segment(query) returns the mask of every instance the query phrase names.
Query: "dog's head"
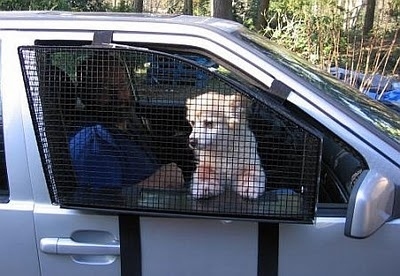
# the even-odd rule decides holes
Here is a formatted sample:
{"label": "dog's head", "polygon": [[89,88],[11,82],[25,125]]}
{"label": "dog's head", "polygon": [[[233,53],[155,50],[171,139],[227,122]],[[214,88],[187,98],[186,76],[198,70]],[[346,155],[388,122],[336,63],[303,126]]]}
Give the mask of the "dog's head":
{"label": "dog's head", "polygon": [[187,119],[192,127],[192,131],[189,137],[189,144],[192,148],[203,149],[211,149],[220,148],[226,146],[237,128],[242,124],[246,124],[246,112],[247,102],[246,98],[238,94],[229,95],[225,95],[214,92],[209,92],[196,97],[197,98],[188,99],[186,103],[187,111]]}

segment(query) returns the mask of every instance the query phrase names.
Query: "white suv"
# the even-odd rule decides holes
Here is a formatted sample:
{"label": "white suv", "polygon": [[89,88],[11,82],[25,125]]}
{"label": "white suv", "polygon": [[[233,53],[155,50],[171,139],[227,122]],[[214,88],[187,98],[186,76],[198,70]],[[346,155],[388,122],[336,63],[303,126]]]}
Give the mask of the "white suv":
{"label": "white suv", "polygon": [[[0,202],[0,270],[2,275],[334,275],[398,275],[400,254],[399,186],[400,172],[400,115],[385,106],[369,99],[238,24],[214,18],[148,15],[46,12],[0,12],[1,163]],[[175,164],[183,182],[170,186],[170,174],[161,174],[157,181],[147,184],[139,176],[151,167],[146,155],[136,155],[127,145],[134,139],[160,166]],[[121,109],[102,106],[102,91],[114,92],[119,87],[129,88],[129,120],[122,131],[111,126]],[[99,65],[112,62],[123,68],[126,79],[110,87],[104,81],[105,76],[116,74],[117,68],[110,66],[104,73]],[[195,119],[188,115],[190,100],[211,92],[218,95],[218,100],[196,102]],[[217,146],[200,145],[203,136],[195,136],[197,130]],[[255,181],[252,177],[257,169],[261,175]],[[114,94],[108,100],[119,101]],[[235,97],[239,102],[227,101]]]}

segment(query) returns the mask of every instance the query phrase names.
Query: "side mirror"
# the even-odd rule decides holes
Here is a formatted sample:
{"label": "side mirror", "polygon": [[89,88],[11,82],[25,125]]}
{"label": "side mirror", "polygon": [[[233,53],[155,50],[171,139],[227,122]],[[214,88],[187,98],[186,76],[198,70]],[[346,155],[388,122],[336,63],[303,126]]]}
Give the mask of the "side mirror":
{"label": "side mirror", "polygon": [[381,227],[384,223],[393,218],[393,210],[395,203],[395,184],[386,177],[375,171],[370,170],[362,173],[359,178],[351,193],[349,201],[345,225],[345,229],[344,233],[346,236],[359,239],[368,237]]}

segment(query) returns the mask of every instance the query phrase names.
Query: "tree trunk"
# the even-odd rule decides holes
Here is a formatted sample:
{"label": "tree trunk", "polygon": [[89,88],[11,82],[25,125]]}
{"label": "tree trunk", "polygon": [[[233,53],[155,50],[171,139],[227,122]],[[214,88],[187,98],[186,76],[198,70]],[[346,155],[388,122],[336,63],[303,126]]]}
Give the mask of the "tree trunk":
{"label": "tree trunk", "polygon": [[255,24],[255,28],[258,30],[261,30],[266,27],[267,22],[265,16],[269,8],[270,0],[259,0],[258,3],[257,12],[257,16]]}
{"label": "tree trunk", "polygon": [[133,11],[135,12],[142,13],[143,11],[143,0],[133,0]]}
{"label": "tree trunk", "polygon": [[376,0],[368,0],[367,2],[366,11],[364,19],[363,33],[365,36],[368,35],[373,28],[375,12]]}
{"label": "tree trunk", "polygon": [[214,17],[216,17],[231,20],[233,19],[232,6],[232,0],[212,0],[211,3],[211,15]]}
{"label": "tree trunk", "polygon": [[193,15],[193,0],[184,0],[184,3],[183,14],[189,15]]}

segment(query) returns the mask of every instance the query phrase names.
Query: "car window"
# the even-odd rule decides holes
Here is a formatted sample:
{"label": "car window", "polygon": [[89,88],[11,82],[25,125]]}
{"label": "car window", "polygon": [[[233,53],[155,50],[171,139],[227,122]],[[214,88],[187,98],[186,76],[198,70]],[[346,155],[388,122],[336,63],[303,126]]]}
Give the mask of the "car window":
{"label": "car window", "polygon": [[279,48],[256,34],[248,31],[244,27],[238,34],[239,38],[249,43],[259,50],[267,57],[288,69],[295,75],[317,88],[321,96],[329,98],[331,103],[334,104],[344,112],[372,131],[383,140],[398,150],[400,149],[400,122],[398,113],[381,103],[372,100],[358,91],[319,69],[314,68],[307,62],[298,56],[286,50]]}
{"label": "car window", "polygon": [[339,137],[324,126],[292,104],[288,104],[288,109],[292,111],[295,116],[300,119],[306,121],[320,131],[323,136],[323,143],[321,161],[321,170],[318,200],[318,214],[324,216],[341,215],[345,215],[350,196],[353,188],[363,171],[368,169],[368,165],[362,155],[344,141]]}
{"label": "car window", "polygon": [[266,221],[297,221],[310,222],[314,220],[320,182],[329,178],[324,175],[323,149],[327,147],[327,131],[301,117],[295,109],[285,105],[236,77],[222,66],[199,54],[163,52],[141,49],[104,49],[85,47],[40,47],[32,46],[19,48],[29,102],[44,170],[54,203],[67,207],[79,207],[147,214],[252,219]]}
{"label": "car window", "polygon": [[1,100],[1,96],[0,99],[0,203],[7,203],[9,200],[9,192],[8,179],[6,166],[5,151],[4,143],[3,122],[2,105]]}

